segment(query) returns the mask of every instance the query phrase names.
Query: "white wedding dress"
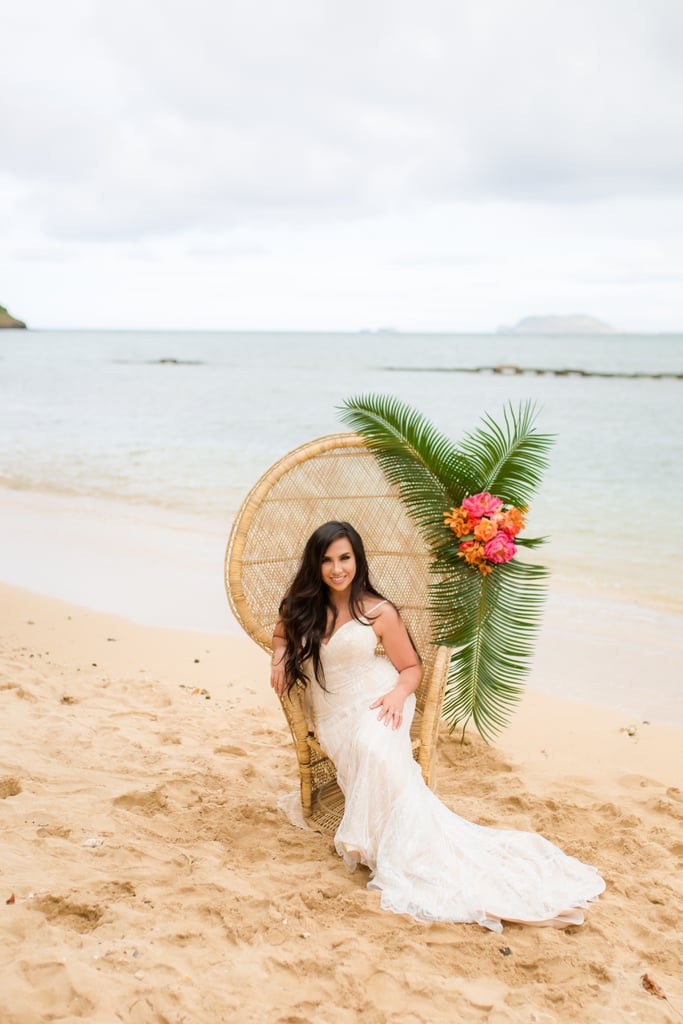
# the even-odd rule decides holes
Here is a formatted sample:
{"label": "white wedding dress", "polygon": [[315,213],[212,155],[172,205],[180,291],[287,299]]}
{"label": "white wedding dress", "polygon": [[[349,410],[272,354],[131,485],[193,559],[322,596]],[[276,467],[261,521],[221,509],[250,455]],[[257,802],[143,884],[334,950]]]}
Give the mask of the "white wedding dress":
{"label": "white wedding dress", "polygon": [[566,854],[538,834],[478,826],[452,813],[424,783],[419,765],[413,760],[409,732],[415,709],[414,694],[405,702],[403,722],[398,730],[383,725],[369,705],[396,685],[397,671],[388,659],[375,656],[377,638],[370,624],[352,620],[339,628],[321,649],[326,688],[311,679],[306,695],[320,741],[336,766],[338,782],[345,795],[345,812],[335,837],[335,847],[351,871],[361,862],[369,867],[372,875],[367,887],[381,892],[381,907],[425,921],[475,922],[495,931],[502,931],[501,920],[562,925],[583,922],[582,908],[604,890],[604,883],[595,869]]}

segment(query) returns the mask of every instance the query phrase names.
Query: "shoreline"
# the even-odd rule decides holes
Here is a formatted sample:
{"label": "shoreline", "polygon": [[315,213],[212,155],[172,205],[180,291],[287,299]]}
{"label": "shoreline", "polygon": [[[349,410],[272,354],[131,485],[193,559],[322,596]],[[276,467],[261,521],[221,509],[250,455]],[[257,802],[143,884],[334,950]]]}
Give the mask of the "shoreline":
{"label": "shoreline", "polygon": [[[676,869],[683,853],[680,753],[683,727],[640,723],[632,736],[623,715],[529,690],[506,733],[491,747],[469,732],[465,744],[441,729],[438,758],[438,793],[458,814],[483,824],[538,831],[602,872],[609,886],[582,926],[565,932],[507,925],[502,937],[473,925],[421,924],[379,909],[377,895],[366,890],[367,871],[347,874],[327,838],[294,828],[277,809],[277,799],[296,785],[295,753],[281,709],[269,688],[268,656],[245,637],[149,627],[0,583],[0,704],[7,738],[0,753],[0,796],[6,839],[0,874],[5,941],[0,956],[5,979],[1,1000],[6,1024],[40,1024],[51,1015],[96,1023],[234,1019],[272,1022],[440,1024],[481,1022],[571,1024],[579,1018],[605,1024],[637,1019],[644,1024],[675,1024],[674,1006],[683,1005],[682,941],[676,924],[682,884]],[[642,987],[641,975],[649,972],[672,1002],[655,1000]]]}
{"label": "shoreline", "polygon": [[[199,572],[215,575],[216,550],[222,560],[233,520],[249,488],[236,488],[226,495],[225,508],[205,510],[201,516],[196,510],[160,503],[152,505],[132,500],[116,500],[110,496],[16,486],[0,481],[0,528],[13,536],[14,550],[4,554],[4,566],[0,564],[0,579],[25,587],[78,601],[78,596],[60,592],[49,578],[46,590],[44,563],[55,557],[55,530],[61,546],[69,549],[56,554],[80,556],[80,561],[102,559],[108,548],[114,547],[117,558],[139,567],[139,550],[146,544],[152,556],[183,559],[187,555],[200,559]],[[608,602],[638,606],[666,615],[683,616],[683,597],[678,578],[669,570],[663,589],[653,587],[651,579],[633,583],[631,577],[610,572],[615,566],[605,563],[599,566],[601,576],[594,575],[595,565],[581,547],[572,551],[572,558],[553,556],[552,543],[548,549],[524,552],[524,557],[531,561],[538,559],[549,567],[552,581],[559,589],[578,594],[587,592]],[[103,606],[101,594],[95,602],[92,596],[85,603],[96,604],[104,612],[118,609]],[[186,620],[170,623],[181,628]],[[66,576],[61,572],[59,579],[63,587]],[[123,614],[129,613],[127,604],[120,609]],[[216,628],[205,624],[192,628]]]}
{"label": "shoreline", "polygon": [[[223,578],[223,561],[231,523],[228,516],[221,522],[207,517],[205,521],[164,509],[130,508],[98,499],[78,500],[65,496],[4,492],[11,500],[0,501],[0,532],[13,538],[2,554],[0,581],[147,625],[237,637],[244,635],[229,609]],[[548,599],[528,681],[528,688],[617,711],[639,721],[683,724],[683,695],[677,682],[683,655],[683,614],[675,608],[658,605],[637,594],[625,596],[587,581],[582,587],[556,570],[549,579]]]}

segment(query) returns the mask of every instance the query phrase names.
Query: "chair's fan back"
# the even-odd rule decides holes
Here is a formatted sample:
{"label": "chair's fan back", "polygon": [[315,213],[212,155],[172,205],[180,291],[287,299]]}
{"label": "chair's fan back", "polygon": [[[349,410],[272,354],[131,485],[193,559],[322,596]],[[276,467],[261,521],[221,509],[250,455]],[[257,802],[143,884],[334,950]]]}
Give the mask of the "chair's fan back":
{"label": "chair's fan back", "polygon": [[427,611],[430,553],[413,522],[409,519],[395,487],[388,484],[375,459],[357,434],[346,433],[327,436],[299,447],[278,461],[256,484],[239,510],[229,539],[225,563],[226,588],[233,613],[248,634],[264,649],[271,651],[271,639],[278,615],[278,606],[296,572],[306,540],[319,525],[330,520],[350,521],[364,540],[373,586],[397,605],[423,660],[426,677],[429,673],[437,650],[430,642],[430,619]]}

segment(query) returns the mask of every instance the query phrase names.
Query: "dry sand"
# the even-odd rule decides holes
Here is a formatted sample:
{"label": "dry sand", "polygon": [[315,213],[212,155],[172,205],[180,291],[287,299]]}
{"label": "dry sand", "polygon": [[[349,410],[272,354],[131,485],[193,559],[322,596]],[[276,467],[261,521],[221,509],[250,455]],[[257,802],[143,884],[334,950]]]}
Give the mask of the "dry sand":
{"label": "dry sand", "polygon": [[[458,813],[485,824],[539,830],[569,852],[599,867],[609,887],[582,927],[563,932],[507,925],[502,937],[473,925],[423,925],[379,910],[378,896],[365,890],[366,872],[347,875],[327,838],[293,828],[276,809],[277,798],[296,784],[293,750],[279,706],[268,687],[267,658],[246,639],[153,629],[4,586],[0,588],[0,696],[3,732],[0,760],[2,969],[1,1024],[86,1020],[95,1024],[214,1024],[221,1021],[313,1024],[469,1022],[547,1024],[558,1022],[674,1022],[683,1020],[681,902],[683,729],[644,723],[530,691],[507,734],[492,748],[473,735],[464,745],[444,732],[440,746],[439,794]],[[640,978],[647,972],[663,988],[666,1001],[646,992]]]}

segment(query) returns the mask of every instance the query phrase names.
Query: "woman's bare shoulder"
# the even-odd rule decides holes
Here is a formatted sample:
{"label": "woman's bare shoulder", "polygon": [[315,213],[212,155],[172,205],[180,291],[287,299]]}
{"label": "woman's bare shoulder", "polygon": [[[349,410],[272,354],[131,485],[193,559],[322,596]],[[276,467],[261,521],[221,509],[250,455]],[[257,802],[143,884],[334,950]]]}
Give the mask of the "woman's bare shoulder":
{"label": "woman's bare shoulder", "polygon": [[389,599],[379,599],[374,595],[370,594],[364,596],[363,603],[363,614],[368,617],[373,624],[380,622],[388,623],[400,619],[399,612]]}

